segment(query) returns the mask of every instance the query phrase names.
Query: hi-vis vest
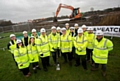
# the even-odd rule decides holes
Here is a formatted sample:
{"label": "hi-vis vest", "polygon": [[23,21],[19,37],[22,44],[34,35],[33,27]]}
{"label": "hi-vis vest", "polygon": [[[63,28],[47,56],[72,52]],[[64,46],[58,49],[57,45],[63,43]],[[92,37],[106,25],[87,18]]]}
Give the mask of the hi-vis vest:
{"label": "hi-vis vest", "polygon": [[66,29],[66,34],[69,35],[70,31],[70,29]]}
{"label": "hi-vis vest", "polygon": [[106,64],[107,64],[108,56],[108,52],[113,49],[113,43],[109,40],[103,37],[101,41],[99,42],[98,43],[97,38],[94,43],[93,56],[92,57],[95,63]]}
{"label": "hi-vis vest", "polygon": [[[22,41],[25,46],[25,41],[23,36]],[[30,38],[28,35],[28,43],[29,45]]]}
{"label": "hi-vis vest", "polygon": [[13,44],[10,40],[9,44],[10,42],[10,48],[9,46],[10,50],[9,50],[13,55],[14,53],[15,48],[16,50],[16,40],[12,41],[15,43]]}
{"label": "hi-vis vest", "polygon": [[39,62],[39,55],[37,50],[37,46],[35,44],[34,46],[31,44],[30,43],[27,47],[29,59],[30,61],[30,63],[37,62]]}
{"label": "hi-vis vest", "polygon": [[63,53],[67,52],[71,52],[72,50],[72,40],[71,36],[70,36],[66,34],[65,36],[61,35],[60,40],[59,46],[62,52]]}
{"label": "hi-vis vest", "polygon": [[[20,69],[21,69],[29,67],[30,63],[29,64],[29,59],[27,54],[27,50],[26,47],[19,47],[19,50],[17,47],[16,50],[14,52],[14,57],[16,62],[17,62],[19,70]],[[21,65],[22,63],[22,67]]]}
{"label": "hi-vis vest", "polygon": [[96,36],[92,33],[93,34],[88,34],[87,41],[88,39],[88,43],[87,48],[89,49],[93,49],[93,44],[95,40]]}
{"label": "hi-vis vest", "polygon": [[76,54],[81,55],[86,55],[86,49],[88,42],[86,36],[82,35],[81,37],[77,36],[75,37],[74,42],[75,50]]}
{"label": "hi-vis vest", "polygon": [[83,35],[87,37],[88,37],[88,32],[86,31],[82,33],[84,34]]}
{"label": "hi-vis vest", "polygon": [[50,56],[50,49],[49,45],[48,38],[47,36],[43,37],[41,34],[40,36],[37,40],[36,42],[38,53],[39,51],[40,57],[45,57]]}
{"label": "hi-vis vest", "polygon": [[55,36],[51,33],[50,35],[49,33],[48,40],[49,38],[50,51],[55,51],[51,48],[57,49],[59,47],[58,44],[60,41],[60,36],[57,32]]}

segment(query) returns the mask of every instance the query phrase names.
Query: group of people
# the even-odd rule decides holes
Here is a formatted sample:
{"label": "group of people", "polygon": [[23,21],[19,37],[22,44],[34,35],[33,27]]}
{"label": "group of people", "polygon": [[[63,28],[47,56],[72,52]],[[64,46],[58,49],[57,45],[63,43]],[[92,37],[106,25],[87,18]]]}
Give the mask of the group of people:
{"label": "group of people", "polygon": [[62,56],[64,59],[63,63],[68,63],[70,67],[71,66],[74,64],[72,62],[73,58],[74,58],[76,62],[75,65],[77,68],[81,63],[83,67],[86,71],[87,69],[87,62],[91,62],[92,67],[93,66],[91,70],[93,71],[98,69],[100,63],[102,66],[102,72],[104,77],[106,74],[106,66],[108,59],[108,54],[113,48],[113,42],[108,39],[104,37],[104,33],[100,30],[97,30],[95,34],[93,32],[93,28],[91,27],[86,28],[88,27],[86,25],[82,25],[80,28],[76,22],[74,26],[75,27],[70,27],[68,22],[67,24],[66,22],[65,27],[62,28],[53,26],[51,28],[51,32],[48,36],[46,33],[46,29],[45,28],[41,28],[40,31],[40,35],[41,36],[37,35],[36,29],[32,29],[32,33],[29,37],[27,31],[23,31],[23,38],[21,39],[16,39],[16,36],[13,34],[10,35],[10,41],[8,44],[8,48],[10,52],[11,52],[16,64],[26,77],[29,77],[31,73],[30,74],[29,68],[30,64],[32,64],[33,70],[36,74],[37,70],[39,70],[41,69],[39,65],[39,61],[41,58],[41,61],[43,68],[44,71],[48,71],[48,66],[51,66],[49,59],[51,55],[52,56],[54,63],[54,65],[57,65],[58,61],[58,57]]}

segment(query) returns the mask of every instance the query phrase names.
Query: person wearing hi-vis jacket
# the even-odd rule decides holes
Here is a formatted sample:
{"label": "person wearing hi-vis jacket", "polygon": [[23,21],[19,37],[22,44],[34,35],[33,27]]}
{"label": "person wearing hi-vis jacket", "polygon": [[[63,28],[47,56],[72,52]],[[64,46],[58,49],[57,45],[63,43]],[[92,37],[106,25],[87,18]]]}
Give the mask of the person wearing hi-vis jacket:
{"label": "person wearing hi-vis jacket", "polygon": [[37,71],[38,68],[40,71],[39,63],[39,55],[37,49],[37,47],[35,43],[35,39],[34,36],[31,36],[30,39],[28,46],[27,45],[28,54],[30,62],[32,65],[34,73],[38,72]]}
{"label": "person wearing hi-vis jacket", "polygon": [[62,28],[62,34],[60,38],[60,42],[58,46],[60,47],[62,54],[64,58],[64,63],[68,62],[67,61],[68,58],[69,61],[69,65],[72,66],[72,54],[71,56],[72,48],[72,40],[71,36],[67,34],[66,29],[67,28]]}
{"label": "person wearing hi-vis jacket", "polygon": [[31,73],[30,73],[29,69],[30,61],[29,63],[29,58],[27,53],[27,49],[23,44],[21,40],[17,39],[17,47],[15,51],[14,52],[14,56],[16,63],[17,61],[18,68],[22,71],[25,76],[25,77],[29,77]]}
{"label": "person wearing hi-vis jacket", "polygon": [[82,61],[82,65],[85,70],[87,70],[86,57],[86,49],[88,42],[86,36],[83,35],[83,31],[80,27],[78,30],[78,35],[75,37],[74,42],[75,49],[76,57],[76,62],[75,66],[79,66],[80,64],[80,58]]}
{"label": "person wearing hi-vis jacket", "polygon": [[104,34],[101,30],[97,30],[96,32],[96,36],[97,36],[94,42],[93,54],[92,57],[95,64],[95,66],[90,70],[94,70],[92,71],[97,70],[98,70],[99,64],[103,65],[102,66],[102,75],[105,76],[106,76],[106,65],[108,61],[108,56],[109,50],[110,52],[113,48],[113,44],[112,41],[111,41],[108,39],[104,38]]}
{"label": "person wearing hi-vis jacket", "polygon": [[39,38],[37,39],[36,43],[38,52],[39,52],[41,58],[42,64],[44,71],[48,71],[47,66],[50,66],[49,60],[50,54],[50,50],[48,37],[47,37],[45,28],[41,28],[40,32],[41,34]]}

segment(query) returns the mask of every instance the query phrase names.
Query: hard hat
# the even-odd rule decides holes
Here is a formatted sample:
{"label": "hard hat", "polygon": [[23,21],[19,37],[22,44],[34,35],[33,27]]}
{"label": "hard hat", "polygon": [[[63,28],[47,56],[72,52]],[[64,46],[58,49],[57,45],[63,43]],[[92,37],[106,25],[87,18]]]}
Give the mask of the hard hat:
{"label": "hard hat", "polygon": [[93,27],[88,27],[87,31],[88,30],[93,30]]}
{"label": "hard hat", "polygon": [[74,27],[70,27],[70,30],[74,30]]}
{"label": "hard hat", "polygon": [[45,28],[41,28],[40,32],[46,32]]}
{"label": "hard hat", "polygon": [[58,27],[57,26],[57,30],[60,30],[62,28]]}
{"label": "hard hat", "polygon": [[51,29],[56,29],[56,27],[54,26],[52,26]]}
{"label": "hard hat", "polygon": [[96,33],[96,35],[104,35],[104,34],[101,30],[97,30]]}
{"label": "hard hat", "polygon": [[69,23],[64,24],[67,25],[69,25]]}
{"label": "hard hat", "polygon": [[19,40],[18,38],[16,43],[18,44],[22,42],[20,39]]}
{"label": "hard hat", "polygon": [[10,38],[15,36],[15,34],[10,34]]}
{"label": "hard hat", "polygon": [[32,29],[32,32],[36,32],[36,29]]}
{"label": "hard hat", "polygon": [[66,28],[62,28],[61,30],[64,31],[62,30],[66,30]]}
{"label": "hard hat", "polygon": [[27,33],[27,31],[23,31],[23,34]]}
{"label": "hard hat", "polygon": [[29,37],[32,38],[34,38],[34,36]]}
{"label": "hard hat", "polygon": [[74,26],[78,26],[77,22],[76,24],[75,22]]}
{"label": "hard hat", "polygon": [[86,25],[82,25],[82,28],[87,28]]}
{"label": "hard hat", "polygon": [[77,32],[78,33],[83,33],[83,29],[81,28],[79,28]]}

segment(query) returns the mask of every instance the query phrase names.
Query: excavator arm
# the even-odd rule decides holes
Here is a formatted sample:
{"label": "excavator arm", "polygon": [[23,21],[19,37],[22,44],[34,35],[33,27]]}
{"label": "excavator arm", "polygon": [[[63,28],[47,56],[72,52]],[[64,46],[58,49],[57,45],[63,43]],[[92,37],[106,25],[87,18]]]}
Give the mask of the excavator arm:
{"label": "excavator arm", "polygon": [[80,10],[79,8],[75,8],[69,5],[63,4],[60,3],[56,11],[56,13],[54,19],[55,23],[57,21],[57,17],[62,7],[63,8],[64,8],[72,10],[72,14],[68,17],[70,18],[74,20],[74,19],[78,19],[82,17],[82,13],[81,15]]}

